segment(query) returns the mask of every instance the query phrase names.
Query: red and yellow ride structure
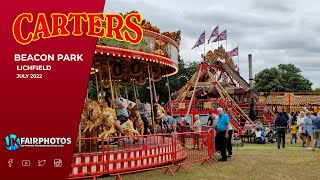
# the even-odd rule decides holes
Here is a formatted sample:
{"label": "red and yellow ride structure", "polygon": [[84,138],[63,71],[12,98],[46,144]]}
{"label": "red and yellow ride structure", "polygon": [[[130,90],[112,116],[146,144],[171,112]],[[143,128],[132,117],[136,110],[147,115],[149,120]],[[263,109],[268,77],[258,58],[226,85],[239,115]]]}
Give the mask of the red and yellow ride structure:
{"label": "red and yellow ride structure", "polygon": [[237,130],[241,134],[245,121],[249,121],[250,123],[254,123],[249,116],[250,108],[254,108],[255,117],[265,123],[269,123],[275,119],[275,114],[270,108],[266,106],[264,102],[259,102],[260,94],[249,85],[243,78],[233,60],[228,54],[222,46],[212,52],[211,50],[206,53],[202,62],[198,64],[197,70],[186,85],[172,95],[173,100],[169,101],[166,105],[166,109],[171,112],[174,116],[185,115],[185,114],[190,115],[191,124],[194,117],[194,115],[207,116],[209,112],[217,114],[216,107],[222,107],[229,116],[232,124]]}

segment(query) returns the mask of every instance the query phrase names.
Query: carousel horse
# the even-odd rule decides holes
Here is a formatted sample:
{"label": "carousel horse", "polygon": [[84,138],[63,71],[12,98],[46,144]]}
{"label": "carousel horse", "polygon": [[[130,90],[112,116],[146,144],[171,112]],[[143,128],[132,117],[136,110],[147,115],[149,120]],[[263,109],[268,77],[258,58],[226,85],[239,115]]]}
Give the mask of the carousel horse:
{"label": "carousel horse", "polygon": [[[95,101],[90,100],[89,102],[88,100],[88,109],[91,113],[91,119],[90,117],[91,124],[84,129],[84,134],[87,130],[91,131],[95,128],[102,125],[106,127],[107,130],[106,130],[99,135],[99,138],[103,137],[105,138],[114,133],[118,132],[114,126],[114,123],[116,118],[116,114],[114,109],[106,107],[107,106],[102,107]],[[123,129],[125,135],[133,135],[135,134],[140,135],[138,131],[137,131],[133,128],[133,124],[131,121],[127,121],[121,125]]]}
{"label": "carousel horse", "polygon": [[140,134],[144,134],[144,123],[143,123],[139,109],[135,109],[137,110],[134,110],[134,114],[132,114],[136,116],[135,117],[136,129]]}
{"label": "carousel horse", "polygon": [[89,112],[87,103],[87,99],[86,99],[84,104],[81,116],[80,125],[81,129],[83,129],[90,124],[90,122],[88,118],[89,118]]}
{"label": "carousel horse", "polygon": [[89,130],[91,132],[93,128],[97,127],[102,124],[102,122],[104,111],[101,111],[101,109],[100,105],[96,102],[90,99],[86,101],[86,105],[88,110],[90,113],[90,124],[86,126],[83,132],[84,133],[85,133]]}
{"label": "carousel horse", "polygon": [[[100,138],[104,137],[105,138],[118,132],[119,131],[115,128],[114,123],[116,119],[116,113],[114,109],[110,108],[106,108],[104,115],[104,119],[105,125],[107,129],[99,135],[99,139]],[[134,129],[133,122],[129,120],[128,119],[125,123],[121,124],[121,126],[125,135],[131,135],[129,136],[136,135],[140,135],[139,132]],[[141,117],[140,118],[141,120]]]}
{"label": "carousel horse", "polygon": [[168,129],[169,128],[167,123],[166,121],[166,117],[165,113],[166,113],[164,109],[160,104],[156,103],[154,105],[154,115],[156,122],[156,124],[158,131],[162,132],[166,129],[165,127],[166,125]]}

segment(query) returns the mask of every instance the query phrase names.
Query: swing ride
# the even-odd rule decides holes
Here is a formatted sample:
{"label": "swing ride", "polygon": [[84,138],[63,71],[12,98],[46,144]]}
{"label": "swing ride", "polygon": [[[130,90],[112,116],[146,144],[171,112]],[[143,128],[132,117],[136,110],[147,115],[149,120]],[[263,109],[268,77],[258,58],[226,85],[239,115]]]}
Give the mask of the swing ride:
{"label": "swing ride", "polygon": [[207,119],[208,112],[217,113],[216,111],[217,107],[222,107],[229,116],[231,124],[237,129],[238,133],[241,133],[245,122],[247,121],[253,123],[249,115],[250,108],[253,108],[255,113],[255,117],[266,123],[274,120],[275,114],[263,103],[259,102],[260,95],[243,79],[239,72],[237,67],[230,56],[226,52],[222,45],[218,49],[208,51],[204,57],[204,61],[198,64],[197,70],[186,84],[179,90],[173,94],[174,100],[169,101],[165,106],[168,111],[175,115],[175,117],[182,115],[187,117],[191,125],[194,115],[199,115],[205,117],[202,119]]}

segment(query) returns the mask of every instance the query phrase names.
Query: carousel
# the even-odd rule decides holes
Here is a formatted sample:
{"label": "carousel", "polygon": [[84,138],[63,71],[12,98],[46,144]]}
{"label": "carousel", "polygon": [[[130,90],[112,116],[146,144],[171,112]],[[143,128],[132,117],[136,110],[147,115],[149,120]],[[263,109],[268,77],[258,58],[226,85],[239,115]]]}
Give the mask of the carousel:
{"label": "carousel", "polygon": [[[95,86],[98,96],[97,100],[86,98],[79,128],[78,142],[75,149],[71,171],[69,177],[71,179],[90,177],[96,177],[100,175],[107,174],[111,175],[115,173],[124,172],[172,163],[173,157],[171,153],[181,152],[173,159],[178,160],[184,159],[186,155],[182,153],[181,147],[173,147],[172,138],[163,135],[141,138],[135,138],[144,131],[139,128],[143,125],[138,109],[133,117],[121,125],[126,137],[125,144],[112,144],[119,133],[115,127],[116,117],[115,109],[108,103],[108,99],[122,98],[125,104],[131,108],[137,102],[133,102],[139,97],[138,87],[147,84],[150,94],[151,114],[149,118],[150,129],[156,132],[155,127],[156,122],[163,110],[159,104],[156,89],[156,83],[178,72],[178,59],[180,39],[180,31],[174,32],[160,32],[159,28],[153,26],[150,22],[143,20],[141,24],[144,35],[142,41],[137,44],[132,44],[122,41],[104,38],[98,38],[95,53],[90,75],[90,80]],[[134,95],[129,96],[128,91],[129,89],[133,91]]]}

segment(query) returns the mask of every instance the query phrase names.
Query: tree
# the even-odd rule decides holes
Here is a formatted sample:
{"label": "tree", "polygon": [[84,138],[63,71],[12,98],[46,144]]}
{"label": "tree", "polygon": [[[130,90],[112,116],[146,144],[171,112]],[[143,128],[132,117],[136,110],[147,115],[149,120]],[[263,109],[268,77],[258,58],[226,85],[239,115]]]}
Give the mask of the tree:
{"label": "tree", "polygon": [[312,83],[307,79],[301,75],[301,70],[293,65],[294,64],[281,64],[277,66],[279,67],[274,67],[265,69],[260,72],[256,75],[254,79],[255,81],[255,88],[257,91],[266,92],[274,91],[289,92],[308,92],[312,91],[311,87]]}
{"label": "tree", "polygon": [[[169,77],[169,82],[170,90],[171,94],[177,91],[183,87],[183,86],[188,82],[183,79],[179,79],[177,78],[181,75],[187,75],[190,79],[192,75],[196,72],[198,65],[198,63],[194,61],[192,62],[187,63],[179,56],[178,55],[179,69],[179,70],[177,74],[173,76]],[[163,102],[165,103],[169,101],[169,96],[167,84],[167,79],[165,76],[160,82],[156,83],[156,90],[158,95],[159,93],[160,98],[159,102]]]}
{"label": "tree", "polygon": [[315,87],[314,92],[320,92],[320,88],[316,88]]}

